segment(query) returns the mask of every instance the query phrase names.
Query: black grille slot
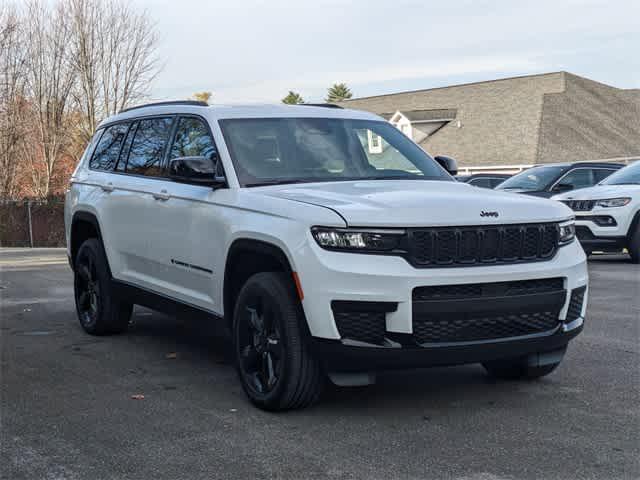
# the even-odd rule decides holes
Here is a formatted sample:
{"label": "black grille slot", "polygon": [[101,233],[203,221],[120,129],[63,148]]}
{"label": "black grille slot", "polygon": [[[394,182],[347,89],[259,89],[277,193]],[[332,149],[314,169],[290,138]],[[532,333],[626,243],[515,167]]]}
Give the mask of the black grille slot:
{"label": "black grille slot", "polygon": [[420,267],[439,267],[480,264],[504,264],[544,260],[553,257],[558,247],[558,225],[554,223],[547,224],[531,224],[500,226],[458,227],[408,229],[408,260],[414,265]]}
{"label": "black grille slot", "polygon": [[418,343],[446,343],[469,342],[523,336],[550,331],[558,325],[558,313],[549,311],[518,314],[455,319],[451,320],[439,318],[424,318],[418,321],[414,320],[413,327],[414,337]]}
{"label": "black grille slot", "polygon": [[569,322],[573,321],[579,318],[581,315],[584,299],[586,288],[585,286],[572,290],[570,301],[567,314],[566,321]]}
{"label": "black grille slot", "polygon": [[569,206],[572,210],[577,211],[591,211],[595,205],[595,200],[563,200],[562,202]]}
{"label": "black grille slot", "polygon": [[564,286],[564,279],[560,277],[555,278],[486,283],[426,286],[414,288],[413,293],[413,300],[417,301],[447,299],[458,299],[503,296],[523,295],[530,294],[555,292],[563,290]]}
{"label": "black grille slot", "polygon": [[378,345],[384,342],[386,327],[386,313],[395,311],[398,303],[392,302],[343,301],[332,301],[331,304],[336,325],[340,334],[343,339],[349,339]]}
{"label": "black grille slot", "polygon": [[553,278],[470,284],[443,285],[416,287],[412,292],[413,308],[413,337],[418,344],[444,343],[461,343],[523,336],[551,332],[560,325],[559,313],[566,301],[566,291],[564,287],[564,277]]}

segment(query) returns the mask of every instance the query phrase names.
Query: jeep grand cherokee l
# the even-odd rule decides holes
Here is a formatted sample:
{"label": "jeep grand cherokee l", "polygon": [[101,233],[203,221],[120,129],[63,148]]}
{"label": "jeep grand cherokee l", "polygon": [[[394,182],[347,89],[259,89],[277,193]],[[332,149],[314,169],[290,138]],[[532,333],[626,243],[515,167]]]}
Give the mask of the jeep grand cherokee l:
{"label": "jeep grand cherokee l", "polygon": [[125,331],[135,303],[172,312],[187,312],[226,322],[230,331],[240,381],[251,402],[264,409],[281,410],[308,406],[318,398],[327,376],[338,385],[370,384],[380,370],[480,362],[492,376],[508,378],[536,378],[550,373],[562,359],[569,341],[581,331],[585,314],[588,279],[584,252],[574,240],[573,212],[560,202],[476,188],[456,181],[438,162],[452,171],[456,168],[447,157],[434,159],[389,123],[371,113],[316,106],[208,107],[191,101],[135,107],[105,120],[99,127],[72,177],[65,213],[68,253],[74,273],[75,302],[81,326],[95,336]]}

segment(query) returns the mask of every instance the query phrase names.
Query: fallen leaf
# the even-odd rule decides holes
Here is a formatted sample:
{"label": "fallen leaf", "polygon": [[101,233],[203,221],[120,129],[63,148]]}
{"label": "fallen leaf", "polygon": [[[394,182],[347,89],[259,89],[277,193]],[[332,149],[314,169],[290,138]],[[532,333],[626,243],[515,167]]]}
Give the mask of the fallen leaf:
{"label": "fallen leaf", "polygon": [[142,394],[135,394],[131,396],[132,399],[137,400],[141,400],[145,398],[146,397]]}
{"label": "fallen leaf", "polygon": [[177,353],[175,352],[171,352],[167,354],[166,354],[165,358],[170,359],[176,359],[177,357]]}
{"label": "fallen leaf", "polygon": [[231,411],[229,412],[237,412],[237,409],[233,408],[229,410]]}

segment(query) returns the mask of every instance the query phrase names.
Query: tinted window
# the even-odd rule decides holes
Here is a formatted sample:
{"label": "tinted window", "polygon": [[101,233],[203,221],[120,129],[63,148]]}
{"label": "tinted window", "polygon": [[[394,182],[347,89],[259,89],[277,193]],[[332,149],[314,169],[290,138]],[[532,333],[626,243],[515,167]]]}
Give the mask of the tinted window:
{"label": "tinted window", "polygon": [[560,166],[537,166],[519,173],[507,179],[496,188],[499,190],[537,191],[546,190],[568,167]]}
{"label": "tinted window", "polygon": [[186,157],[191,156],[201,156],[212,160],[216,157],[217,153],[214,141],[207,126],[201,119],[192,117],[184,117],[179,120],[178,127],[176,131],[175,139],[171,149],[170,158]]}
{"label": "tinted window", "polygon": [[121,146],[130,124],[117,124],[106,128],[97,146],[90,163],[90,168],[101,170],[113,170],[119,155]]}
{"label": "tinted window", "polygon": [[127,159],[132,142],[138,126],[138,122],[134,122],[129,129],[126,137],[123,144],[120,155],[119,159],[116,165],[116,171],[124,172],[126,167]]}
{"label": "tinted window", "polygon": [[492,188],[492,189],[504,182],[505,178],[493,177],[489,179],[489,187],[487,188]]}
{"label": "tinted window", "polygon": [[485,188],[491,188],[490,182],[490,178],[486,178],[480,177],[481,178],[476,178],[469,181],[468,183],[474,186]]}
{"label": "tinted window", "polygon": [[598,183],[606,178],[616,171],[616,170],[611,169],[607,169],[601,168],[603,169],[594,169],[595,181],[597,183]]}
{"label": "tinted window", "polygon": [[140,121],[134,137],[127,161],[126,172],[140,175],[153,176],[160,176],[162,173],[162,162],[166,146],[169,138],[173,118],[155,118]]}
{"label": "tinted window", "polygon": [[594,170],[587,168],[580,168],[571,171],[558,182],[558,185],[571,185],[573,189],[577,189],[591,186],[595,184],[594,175]]}

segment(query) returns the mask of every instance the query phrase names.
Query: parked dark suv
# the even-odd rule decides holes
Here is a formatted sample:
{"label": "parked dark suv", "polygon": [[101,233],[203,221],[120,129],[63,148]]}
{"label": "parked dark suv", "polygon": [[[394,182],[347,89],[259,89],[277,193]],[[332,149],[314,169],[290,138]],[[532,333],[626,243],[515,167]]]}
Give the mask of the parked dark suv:
{"label": "parked dark suv", "polygon": [[565,192],[593,186],[624,166],[623,164],[602,162],[577,162],[575,163],[553,164],[535,166],[517,174],[498,185],[495,189],[549,198],[554,195]]}
{"label": "parked dark suv", "polygon": [[477,187],[493,189],[512,176],[510,174],[490,173],[476,173],[478,174],[458,175],[455,177],[458,181],[470,184]]}

